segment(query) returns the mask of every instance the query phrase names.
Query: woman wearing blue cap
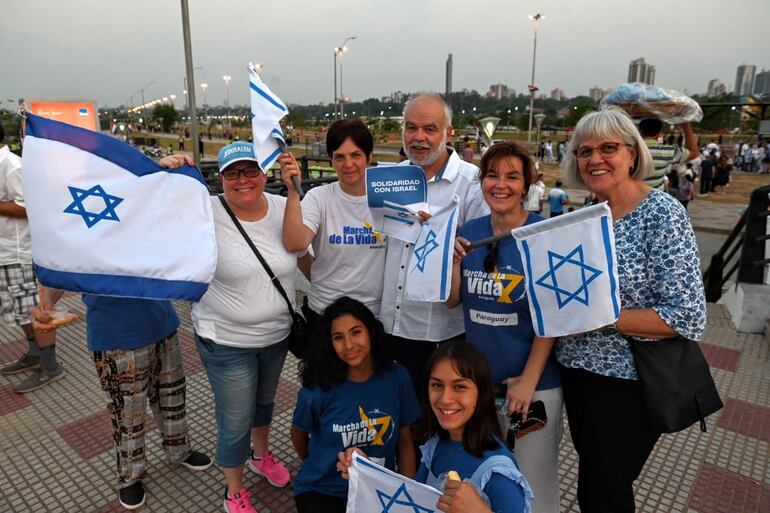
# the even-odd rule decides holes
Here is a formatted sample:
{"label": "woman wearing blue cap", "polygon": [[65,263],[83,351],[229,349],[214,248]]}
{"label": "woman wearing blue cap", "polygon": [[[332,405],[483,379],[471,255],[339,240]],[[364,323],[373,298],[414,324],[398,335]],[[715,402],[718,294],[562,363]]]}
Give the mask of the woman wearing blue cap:
{"label": "woman wearing blue cap", "polygon": [[[296,268],[296,255],[285,249],[280,236],[286,198],[264,192],[267,176],[260,168],[251,143],[236,142],[222,148],[219,153],[219,169],[224,192],[222,197],[211,197],[216,230],[218,257],[215,275],[205,295],[193,305],[192,314],[198,351],[214,393],[218,433],[216,461],[223,470],[227,483],[223,501],[225,512],[256,513],[247,490],[243,486],[244,463],[275,487],[284,487],[291,481],[288,469],[274,458],[268,449],[269,426],[273,416],[274,400],[288,346],[287,340],[292,322],[288,307],[278,284],[292,302],[295,295],[294,275]],[[277,278],[274,283],[245,238],[249,238]]]}

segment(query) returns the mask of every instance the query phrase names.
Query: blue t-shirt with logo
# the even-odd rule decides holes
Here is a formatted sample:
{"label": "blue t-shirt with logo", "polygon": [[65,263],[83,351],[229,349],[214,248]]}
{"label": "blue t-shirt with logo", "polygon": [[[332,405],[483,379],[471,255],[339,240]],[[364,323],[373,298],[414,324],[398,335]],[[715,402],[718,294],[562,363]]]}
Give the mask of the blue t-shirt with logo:
{"label": "blue t-shirt with logo", "polygon": [[308,457],[302,462],[299,472],[294,480],[293,495],[312,492],[341,497],[347,497],[348,482],[342,478],[336,467],[339,452],[351,447],[358,447],[372,460],[390,469],[395,469],[399,429],[412,424],[418,420],[421,414],[408,373],[402,365],[396,364],[390,369],[377,373],[365,382],[355,382],[348,380],[327,390],[318,387],[302,388],[299,392],[292,425],[310,434]]}
{"label": "blue t-shirt with logo", "polygon": [[102,296],[83,294],[83,301],[87,307],[87,342],[89,351],[108,351],[120,349],[135,349],[158,342],[172,334],[179,326],[179,319],[170,301]]}
{"label": "blue t-shirt with logo", "polygon": [[[490,274],[484,270],[484,260],[492,249],[488,247],[477,248],[461,260],[461,292],[467,340],[475,344],[487,357],[494,383],[501,384],[506,378],[519,376],[523,371],[531,350],[535,334],[531,318],[521,257],[514,239],[507,239],[498,243],[496,267]],[[470,242],[494,235],[490,215],[466,222],[459,234]],[[538,391],[560,386],[560,370],[552,352],[537,386]],[[524,224],[528,225],[543,220],[541,216],[530,212]]]}

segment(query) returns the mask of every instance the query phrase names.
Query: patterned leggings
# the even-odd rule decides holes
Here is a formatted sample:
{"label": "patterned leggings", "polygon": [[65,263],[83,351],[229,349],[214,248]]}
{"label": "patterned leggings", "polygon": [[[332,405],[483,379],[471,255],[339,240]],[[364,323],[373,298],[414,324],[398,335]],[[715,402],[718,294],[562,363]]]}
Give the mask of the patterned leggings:
{"label": "patterned leggings", "polygon": [[186,387],[181,348],[176,333],[162,341],[135,349],[92,352],[101,387],[105,393],[108,411],[113,429],[113,441],[116,452],[118,488],[126,487],[143,478],[146,472],[146,461],[144,437],[146,404],[148,399],[155,419],[162,435],[163,446],[171,463],[178,463],[186,459],[190,452],[187,428],[185,400]]}

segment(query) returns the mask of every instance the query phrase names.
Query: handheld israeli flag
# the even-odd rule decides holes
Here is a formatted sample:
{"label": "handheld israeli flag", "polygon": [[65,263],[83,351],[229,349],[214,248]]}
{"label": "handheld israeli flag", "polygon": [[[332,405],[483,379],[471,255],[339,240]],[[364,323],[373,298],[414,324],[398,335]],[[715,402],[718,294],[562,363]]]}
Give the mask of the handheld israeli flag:
{"label": "handheld israeli flag", "polygon": [[458,220],[458,210],[459,200],[455,195],[450,202],[432,213],[432,217],[422,224],[420,235],[414,245],[414,249],[408,264],[405,288],[405,297],[411,300],[434,302],[441,302],[446,301],[451,290],[452,263],[454,247],[454,242]]}
{"label": "handheld israeli flag", "polygon": [[620,302],[617,273],[617,262],[611,211],[606,202],[564,215],[515,229],[511,232],[516,241],[523,260],[531,313],[536,334],[542,337],[556,337],[598,329],[617,320],[620,310]]}
{"label": "handheld israeli flag", "polygon": [[349,480],[348,497],[346,513],[359,513],[363,512],[374,513],[440,513],[436,506],[441,495],[438,490],[405,477],[370,461],[354,452],[353,462],[349,470]]}
{"label": "handheld israeli flag", "polygon": [[110,136],[27,113],[23,155],[23,187],[32,240],[32,252],[37,276],[44,285],[59,289],[103,295],[144,298],[198,300],[206,291],[216,266],[216,244],[210,196],[205,182],[197,168],[187,165],[173,169],[165,169],[130,146]]}
{"label": "handheld israeli flag", "polygon": [[372,215],[374,228],[381,233],[413,244],[421,231],[419,220],[418,211],[428,211],[427,196],[427,181],[422,168],[418,166],[406,165],[402,166],[380,166],[366,169],[367,201]]}
{"label": "handheld israeli flag", "polygon": [[252,125],[252,136],[256,155],[260,168],[266,172],[285,148],[284,136],[279,123],[282,118],[288,114],[288,109],[284,104],[262,81],[254,65],[250,63],[248,67],[250,86],[250,94]]}

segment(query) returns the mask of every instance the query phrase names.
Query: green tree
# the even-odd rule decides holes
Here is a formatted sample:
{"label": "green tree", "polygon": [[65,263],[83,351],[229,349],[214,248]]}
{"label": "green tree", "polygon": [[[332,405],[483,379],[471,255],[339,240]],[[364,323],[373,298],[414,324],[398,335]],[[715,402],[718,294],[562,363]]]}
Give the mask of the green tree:
{"label": "green tree", "polygon": [[163,131],[165,132],[169,132],[174,124],[178,119],[178,113],[172,105],[168,104],[157,104],[153,112],[153,118],[160,123]]}
{"label": "green tree", "polygon": [[592,104],[582,103],[578,103],[572,107],[569,114],[566,118],[565,121],[568,126],[575,126],[585,113],[594,109],[596,105]]}

